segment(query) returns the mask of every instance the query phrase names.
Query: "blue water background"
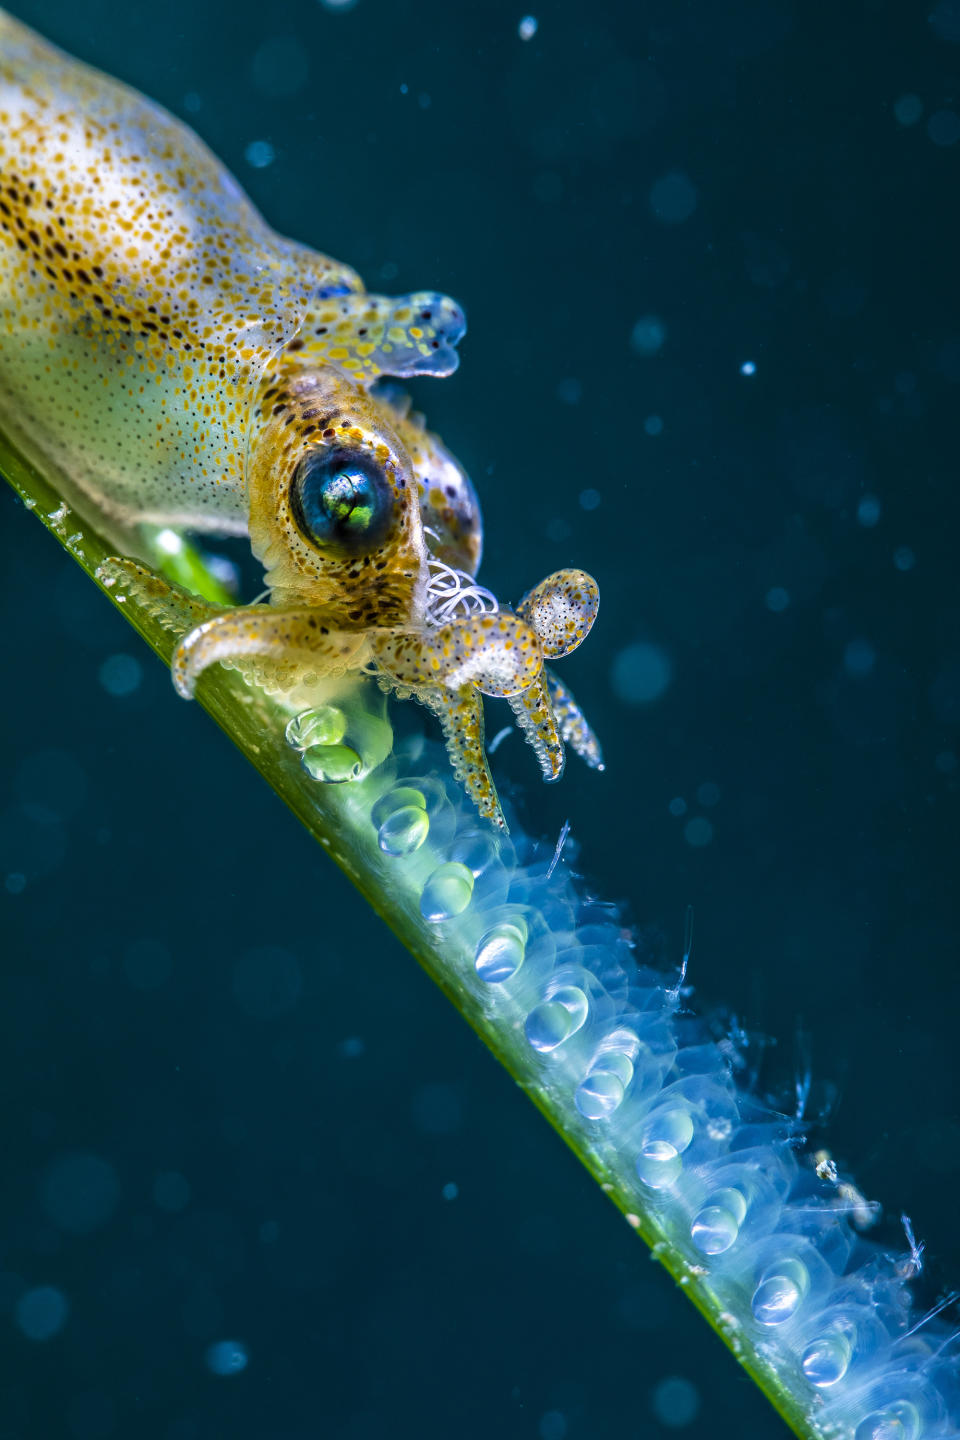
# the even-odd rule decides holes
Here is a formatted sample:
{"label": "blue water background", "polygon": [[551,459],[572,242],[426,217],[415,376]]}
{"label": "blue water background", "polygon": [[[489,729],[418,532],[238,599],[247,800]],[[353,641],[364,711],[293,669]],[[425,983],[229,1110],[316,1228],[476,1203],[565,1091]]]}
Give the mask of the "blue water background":
{"label": "blue water background", "polygon": [[[608,750],[602,777],[571,761],[562,786],[546,790],[515,735],[496,753],[499,782],[515,785],[530,827],[552,837],[570,817],[583,871],[629,908],[662,965],[679,959],[687,906],[695,906],[694,1002],[726,1009],[749,1034],[758,1087],[792,1107],[794,1075],[811,1063],[810,1111],[866,1195],[883,1200],[893,1245],[904,1209],[927,1244],[932,1288],[960,1279],[957,886],[960,618],[957,588],[959,5],[707,0],[543,5],[521,39],[521,6],[368,0],[338,11],[313,3],[134,6],[20,2],[21,18],[185,116],[238,175],[274,226],[355,265],[373,289],[445,289],[466,305],[471,325],[456,378],[416,385],[417,402],[470,470],[482,495],[488,536],[482,578],[507,599],[567,563],[597,575],[603,600],[596,632],[564,669]],[[404,951],[200,711],[175,699],[168,678],[48,536],[7,497],[0,497],[5,678],[0,728],[0,1053],[4,1182],[0,1199],[0,1435],[7,1439],[437,1440],[779,1436],[786,1430],[579,1167]]]}

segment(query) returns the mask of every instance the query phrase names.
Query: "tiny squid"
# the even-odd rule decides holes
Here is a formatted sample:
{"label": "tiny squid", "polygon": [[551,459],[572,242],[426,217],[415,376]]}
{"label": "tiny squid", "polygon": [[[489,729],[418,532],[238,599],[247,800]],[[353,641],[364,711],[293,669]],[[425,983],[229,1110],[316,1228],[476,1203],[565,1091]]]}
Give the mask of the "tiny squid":
{"label": "tiny squid", "polygon": [[[598,586],[584,571],[563,569],[540,583],[511,612],[474,581],[483,543],[479,503],[467,474],[394,388],[396,378],[451,374],[466,321],[453,300],[429,291],[391,299],[367,293],[353,270],[272,232],[233,178],[189,129],[141,95],[67,57],[0,10],[0,417],[24,450],[54,467],[68,502],[98,525],[124,555],[100,567],[103,584],[150,603],[179,638],[172,672],[179,694],[190,697],[201,673],[214,662],[230,663],[263,687],[288,695],[352,672],[372,674],[384,688],[418,700],[438,716],[456,773],[483,816],[504,824],[484,750],[482,695],[507,698],[549,781],[562,774],[565,741],[597,768],[601,749],[572,696],[543,663],[569,653],[587,636],[597,612]],[[158,559],[145,537],[157,525],[217,535],[246,535],[265,572],[269,602],[229,608],[211,606],[136,561]]]}

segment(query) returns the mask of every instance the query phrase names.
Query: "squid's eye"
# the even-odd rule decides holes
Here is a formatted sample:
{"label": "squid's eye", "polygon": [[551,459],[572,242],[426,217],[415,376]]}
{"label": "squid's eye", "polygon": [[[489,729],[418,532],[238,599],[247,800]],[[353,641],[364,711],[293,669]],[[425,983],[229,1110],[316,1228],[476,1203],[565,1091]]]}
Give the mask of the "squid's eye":
{"label": "squid's eye", "polygon": [[291,490],[291,503],[295,519],[306,536],[319,546],[339,549],[347,553],[369,552],[377,546],[389,527],[393,509],[393,500],[387,481],[372,461],[353,453],[318,450],[305,456],[298,465]]}

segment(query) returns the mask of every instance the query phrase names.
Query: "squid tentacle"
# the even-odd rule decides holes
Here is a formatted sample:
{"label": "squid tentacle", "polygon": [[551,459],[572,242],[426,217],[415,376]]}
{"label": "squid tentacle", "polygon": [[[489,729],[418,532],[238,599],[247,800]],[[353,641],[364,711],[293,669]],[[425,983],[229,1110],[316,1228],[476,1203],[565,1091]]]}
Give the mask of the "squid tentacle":
{"label": "squid tentacle", "polygon": [[528,622],[538,635],[545,657],[549,659],[559,658],[572,652],[589,634],[597,615],[599,606],[599,588],[594,578],[582,570],[570,568],[554,572],[525,595],[516,609],[517,615]]}
{"label": "squid tentacle", "polygon": [[269,682],[278,689],[291,688],[305,668],[325,677],[361,668],[367,641],[363,632],[349,632],[325,626],[317,610],[278,610],[264,605],[238,608],[213,616],[191,629],[179,642],[173,655],[172,672],[175,688],[183,698],[192,698],[200,675],[214,663],[236,664],[247,659],[273,661]]}
{"label": "squid tentacle", "polygon": [[545,680],[542,676],[519,695],[509,696],[508,701],[519,726],[535,753],[545,781],[552,783],[561,779],[565,766],[564,745]]}
{"label": "squid tentacle", "polygon": [[605,767],[602,748],[598,738],[586,719],[579,704],[570,690],[549,667],[545,667],[544,673],[553,712],[562,738],[585,762],[592,769],[603,771]]}
{"label": "squid tentacle", "polygon": [[484,718],[480,694],[474,686],[467,685],[457,691],[436,688],[415,691],[416,698],[439,719],[452,769],[480,814],[506,833],[507,828],[487,759],[484,741]]}
{"label": "squid tentacle", "polygon": [[447,376],[457,370],[458,358],[455,348],[467,329],[462,308],[450,298],[431,290],[394,298],[360,292],[334,297],[322,295],[315,297],[296,337],[296,349],[284,356],[291,364],[308,369],[330,361],[367,387],[382,376],[407,378],[420,375]]}
{"label": "squid tentacle", "polygon": [[483,694],[499,698],[521,693],[539,678],[544,660],[537,635],[527,623],[508,611],[459,619],[430,630],[382,631],[372,639],[375,663],[395,683],[412,689],[445,687],[458,693],[465,685],[472,685]]}

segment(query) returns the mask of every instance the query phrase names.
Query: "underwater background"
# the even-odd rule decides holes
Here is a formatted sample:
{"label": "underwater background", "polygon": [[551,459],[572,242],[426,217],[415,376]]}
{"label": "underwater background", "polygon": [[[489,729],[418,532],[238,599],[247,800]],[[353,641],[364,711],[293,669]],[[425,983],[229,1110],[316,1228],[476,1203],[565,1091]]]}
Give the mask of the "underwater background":
{"label": "underwater background", "polygon": [[[510,598],[559,565],[583,565],[601,582],[601,620],[564,672],[605,743],[608,770],[598,777],[572,759],[560,786],[543,788],[516,734],[496,750],[497,780],[550,843],[569,817],[582,871],[629,909],[646,956],[675,967],[694,906],[693,1005],[747,1031],[756,1086],[792,1112],[809,1066],[815,1132],[886,1212],[879,1233],[902,1249],[901,1211],[927,1244],[930,1295],[960,1281],[957,846],[960,686],[956,455],[960,368],[956,248],[960,151],[960,3],[809,6],[764,0],[463,7],[401,0],[81,7],[19,0],[13,11],[69,51],[143,90],[189,121],[236,174],[274,226],[347,262],[385,293],[435,286],[464,302],[471,324],[454,379],[415,383],[416,400],[476,480],[487,522],[483,581]],[[0,1238],[0,1438],[320,1440],[501,1435],[522,1440],[785,1435],[782,1422],[411,958],[197,707],[176,700],[168,676],[54,542],[5,493],[0,539],[6,670],[0,729],[0,1092],[4,1103]],[[488,704],[491,736],[510,713]]]}

